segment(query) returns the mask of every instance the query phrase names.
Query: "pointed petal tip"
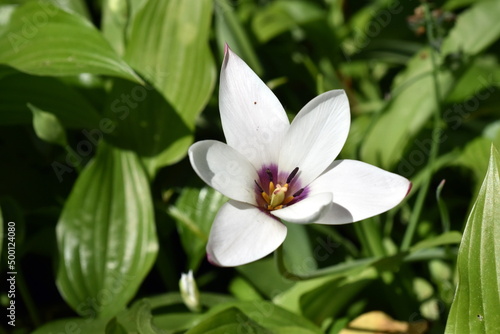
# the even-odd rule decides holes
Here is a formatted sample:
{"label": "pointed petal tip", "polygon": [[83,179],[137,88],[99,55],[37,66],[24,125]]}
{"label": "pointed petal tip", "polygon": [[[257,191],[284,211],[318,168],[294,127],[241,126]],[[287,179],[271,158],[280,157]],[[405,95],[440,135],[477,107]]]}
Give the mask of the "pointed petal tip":
{"label": "pointed petal tip", "polygon": [[413,184],[411,183],[413,182],[409,181],[409,184],[407,192],[405,196],[405,197],[408,196],[412,189]]}

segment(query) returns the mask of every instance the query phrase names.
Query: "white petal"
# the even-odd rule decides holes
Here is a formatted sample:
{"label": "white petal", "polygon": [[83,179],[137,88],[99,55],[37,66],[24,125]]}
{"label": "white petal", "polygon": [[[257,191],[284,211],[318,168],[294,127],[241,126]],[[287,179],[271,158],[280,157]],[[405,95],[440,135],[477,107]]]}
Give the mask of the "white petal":
{"label": "white petal", "polygon": [[315,194],[304,199],[299,202],[279,210],[271,211],[273,215],[291,223],[314,223],[332,202],[333,197],[331,192],[324,192],[326,193]]}
{"label": "white petal", "polygon": [[258,175],[252,164],[236,150],[225,144],[217,141],[209,140],[194,143],[188,150],[189,157],[192,167],[202,180],[212,187],[226,196],[232,199],[256,205],[255,180],[258,180]]}
{"label": "white petal", "polygon": [[243,203],[234,201],[230,201],[222,206],[215,219],[211,230],[207,247],[207,253],[209,261],[214,264],[221,266],[236,266],[245,264],[260,259],[272,252],[283,243],[287,233],[286,227],[276,219],[253,206]]}
{"label": "white petal", "polygon": [[300,167],[299,176],[302,186],[307,185],[317,177],[330,165],[340,152],[347,138],[350,125],[350,111],[347,96],[343,90],[334,90],[319,95],[302,108],[293,121],[286,135],[279,159],[279,171],[290,172],[296,167]]}
{"label": "white petal", "polygon": [[411,182],[405,178],[396,174],[388,172],[377,167],[359,161],[351,160],[340,160],[334,162],[326,172],[309,185],[310,194],[321,193],[328,191],[333,193],[333,205],[320,219],[317,223],[324,224],[342,224],[354,222],[380,214],[398,205],[405,197],[408,193],[411,187]]}
{"label": "white petal", "polygon": [[290,125],[284,109],[275,95],[259,77],[251,70],[249,66],[227,47],[221,71],[219,95],[219,105],[223,129],[227,144],[235,148],[247,158],[258,170],[263,164],[277,163],[278,156],[283,138]]}

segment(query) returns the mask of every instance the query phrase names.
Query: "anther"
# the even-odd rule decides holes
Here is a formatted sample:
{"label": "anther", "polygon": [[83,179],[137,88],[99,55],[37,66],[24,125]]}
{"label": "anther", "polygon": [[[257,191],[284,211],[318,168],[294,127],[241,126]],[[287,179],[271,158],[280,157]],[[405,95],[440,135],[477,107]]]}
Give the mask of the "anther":
{"label": "anther", "polygon": [[299,167],[296,167],[289,175],[286,181],[286,183],[288,183],[289,184],[293,179],[296,175],[299,170]]}
{"label": "anther", "polygon": [[254,181],[261,193],[265,191],[263,189],[256,180],[254,180]]}
{"label": "anther", "polygon": [[272,173],[268,167],[266,170],[266,175],[267,173],[270,182],[274,181],[273,180],[273,176]]}
{"label": "anther", "polygon": [[304,190],[304,188],[302,188],[300,189],[291,196],[295,197],[300,196]]}

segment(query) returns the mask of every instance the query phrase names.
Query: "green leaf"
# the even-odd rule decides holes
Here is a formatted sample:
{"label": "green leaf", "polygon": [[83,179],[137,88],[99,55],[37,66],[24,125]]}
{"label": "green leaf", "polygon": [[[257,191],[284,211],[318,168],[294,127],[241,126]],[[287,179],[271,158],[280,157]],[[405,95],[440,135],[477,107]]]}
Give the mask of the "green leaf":
{"label": "green leaf", "polygon": [[151,179],[159,168],[176,162],[185,156],[188,148],[192,141],[192,134],[188,127],[162,95],[150,86],[144,86],[123,80],[116,80],[110,93],[105,108],[104,115],[113,122],[113,127],[106,139],[120,148],[133,150],[140,156],[148,171]]}
{"label": "green leaf", "polygon": [[65,318],[47,323],[32,332],[32,334],[43,334],[76,333],[82,333],[104,334],[106,326],[107,320],[99,319]]}
{"label": "green leaf", "polygon": [[186,332],[186,334],[215,334],[238,333],[243,331],[255,334],[271,334],[271,331],[261,326],[247,316],[242,312],[236,308],[229,308],[216,314],[211,317],[206,319],[199,324],[197,326]]}
{"label": "green leaf", "polygon": [[205,249],[211,226],[216,215],[222,204],[226,202],[227,198],[211,188],[206,187],[201,189],[188,188],[184,188],[175,205],[169,208],[168,212],[176,221],[178,230],[183,247],[188,257],[188,269],[196,270],[205,255]]}
{"label": "green leaf", "polygon": [[[334,312],[341,310],[350,299],[357,292],[370,280],[376,277],[376,271],[372,268],[366,268],[374,263],[374,259],[361,262],[356,266],[344,271],[338,273],[298,282],[291,288],[276,296],[273,300],[274,303],[292,312],[304,315],[306,311],[310,316],[316,317],[313,313],[318,311],[318,305],[325,304],[319,314],[320,318],[325,316],[325,312],[334,317]],[[350,288],[348,284],[354,284]]]}
{"label": "green leaf", "polygon": [[[368,131],[361,149],[362,160],[386,169],[392,169],[401,158],[405,150],[412,139],[420,131],[434,111],[436,107],[433,95],[435,94],[432,73],[432,66],[429,55],[430,49],[425,49],[413,57],[409,63],[406,70],[400,73],[394,82],[393,97],[384,109],[382,114]],[[438,78],[443,98],[451,88],[454,80],[450,71],[444,69],[439,72]],[[421,146],[416,149],[426,158],[429,154],[430,146],[427,140],[416,142]],[[404,167],[400,163],[400,169]]]}
{"label": "green leaf", "polygon": [[143,82],[124,61],[118,57],[97,29],[88,21],[80,15],[64,11],[49,2],[37,1],[28,3],[19,7],[12,13],[8,22],[0,31],[0,63],[9,65],[23,72],[37,75],[56,76],[66,76],[86,73],[115,76],[138,82]]}
{"label": "green leaf", "polygon": [[27,104],[33,114],[33,125],[35,132],[39,138],[49,143],[57,144],[63,147],[67,145],[66,135],[65,130],[60,122],[55,115],[49,112],[44,111],[30,104]]}
{"label": "green leaf", "polygon": [[28,124],[32,122],[32,114],[27,105],[30,103],[45,111],[49,112],[55,115],[65,127],[72,128],[98,128],[100,122],[102,118],[91,104],[80,94],[75,90],[55,78],[31,76],[23,73],[16,72],[1,78],[0,79],[0,113],[0,124],[5,125]]}
{"label": "green leaf", "polygon": [[102,141],[97,154],[79,176],[65,205],[57,226],[57,236],[59,252],[59,262],[57,274],[57,285],[63,297],[76,312],[85,317],[94,316],[104,317],[113,316],[123,309],[134,295],[154,262],[158,248],[154,222],[153,206],[147,177],[138,158],[134,153],[113,148]]}
{"label": "green leaf", "polygon": [[190,128],[194,128],[195,120],[206,104],[213,91],[215,79],[215,70],[213,58],[208,45],[213,1],[209,0],[167,0],[163,1],[149,1],[139,10],[132,23],[130,37],[125,57],[133,67],[148,79],[175,109]]}
{"label": "green leaf", "polygon": [[283,244],[285,266],[292,272],[300,275],[305,274],[309,274],[317,269],[317,263],[308,237],[306,228],[304,225],[294,224],[287,224],[287,237]]}
{"label": "green leaf", "polygon": [[116,318],[112,318],[108,323],[106,326],[105,330],[105,334],[127,334],[127,332],[123,326],[118,322]]}
{"label": "green leaf", "polygon": [[[252,330],[265,330],[263,333],[274,332],[284,333],[286,328],[301,328],[305,333],[312,334],[318,334],[322,333],[320,329],[308,320],[294,313],[288,311],[268,301],[250,301],[246,302],[237,302],[222,304],[215,307],[205,314],[205,319],[202,323],[223,326],[225,321],[232,325],[235,321],[240,327],[237,332],[233,326],[227,333],[239,333],[247,323],[252,327],[246,327],[243,329]],[[224,321],[219,318],[220,313],[224,315]],[[202,331],[193,331],[193,333],[206,333]],[[185,334],[191,334],[190,330]],[[198,326],[191,330],[198,329]],[[209,327],[202,327],[204,329]],[[219,332],[223,334],[226,332]]]}
{"label": "green leaf", "polygon": [[228,0],[220,0],[214,2],[215,10],[215,30],[217,38],[218,49],[222,55],[226,42],[231,48],[231,49],[247,62],[247,63],[258,75],[262,75],[263,69],[255,52],[252,46],[249,38],[240,21]]}
{"label": "green leaf", "polygon": [[252,22],[252,29],[260,42],[264,43],[283,33],[306,23],[324,18],[326,13],[320,8],[310,2],[294,0],[296,1],[277,1],[269,3],[266,7],[256,13]]}
{"label": "green leaf", "polygon": [[461,14],[459,16],[455,25],[449,34],[447,38],[443,41],[442,50],[444,54],[455,52],[463,52],[470,55],[474,55],[482,51],[494,42],[500,37],[500,22],[497,14],[500,10],[500,1],[492,0],[477,3]]}
{"label": "green leaf", "polygon": [[444,245],[453,244],[459,244],[462,238],[462,234],[457,231],[450,231],[433,238],[429,238],[422,241],[418,243],[411,247],[410,253],[418,251],[424,249],[431,248]]}
{"label": "green leaf", "polygon": [[457,265],[458,269],[458,285],[447,322],[446,334],[477,333],[500,333],[500,322],[498,316],[500,312],[500,268],[497,263],[500,255],[500,155],[493,145],[491,147],[490,160],[487,173],[467,222],[458,255]]}

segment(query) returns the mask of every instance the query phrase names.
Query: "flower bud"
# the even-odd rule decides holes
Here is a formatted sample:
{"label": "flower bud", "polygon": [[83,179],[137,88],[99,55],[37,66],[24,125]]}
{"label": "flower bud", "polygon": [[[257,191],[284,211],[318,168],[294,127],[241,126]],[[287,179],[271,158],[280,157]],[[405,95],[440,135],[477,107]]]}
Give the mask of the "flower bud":
{"label": "flower bud", "polygon": [[182,273],[179,283],[180,290],[181,296],[185,304],[190,310],[194,312],[198,312],[202,309],[199,300],[199,292],[195,281],[193,275],[192,270],[189,270],[188,274]]}

